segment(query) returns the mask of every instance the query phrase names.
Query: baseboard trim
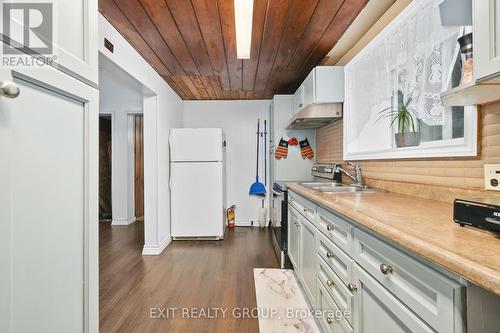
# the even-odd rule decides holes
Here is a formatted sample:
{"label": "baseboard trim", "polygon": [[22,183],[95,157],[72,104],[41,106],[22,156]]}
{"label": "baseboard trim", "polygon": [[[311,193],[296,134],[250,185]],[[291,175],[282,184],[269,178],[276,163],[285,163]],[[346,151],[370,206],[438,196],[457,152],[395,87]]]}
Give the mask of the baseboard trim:
{"label": "baseboard trim", "polygon": [[131,224],[135,222],[136,221],[136,217],[135,216],[127,219],[113,219],[112,222],[111,226],[126,226]]}
{"label": "baseboard trim", "polygon": [[[235,222],[235,226],[238,227],[259,227],[259,222],[258,218],[254,220],[236,220]],[[252,224],[253,221],[253,226]]]}
{"label": "baseboard trim", "polygon": [[160,255],[166,247],[170,244],[171,240],[171,237],[168,237],[162,241],[159,245],[144,245],[142,255]]}

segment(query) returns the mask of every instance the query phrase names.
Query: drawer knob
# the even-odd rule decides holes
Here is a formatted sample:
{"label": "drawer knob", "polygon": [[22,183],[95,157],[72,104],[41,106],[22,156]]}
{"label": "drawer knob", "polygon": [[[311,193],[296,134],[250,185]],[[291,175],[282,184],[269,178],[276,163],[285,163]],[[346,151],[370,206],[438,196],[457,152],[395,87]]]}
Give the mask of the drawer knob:
{"label": "drawer knob", "polygon": [[310,211],[310,209],[306,207],[305,208],[304,206],[303,211],[306,212]]}
{"label": "drawer knob", "polygon": [[333,258],[334,256],[335,255],[331,252],[327,252],[326,254],[327,258]]}
{"label": "drawer knob", "polygon": [[334,282],[330,279],[329,278],[326,282],[329,287],[333,286],[334,284]]}
{"label": "drawer knob", "polygon": [[350,282],[347,286],[350,291],[353,292],[357,292],[358,288],[357,285],[351,283]]}
{"label": "drawer knob", "polygon": [[333,319],[331,317],[327,317],[326,320],[328,324],[332,324],[333,323]]}
{"label": "drawer knob", "polygon": [[393,269],[392,266],[384,264],[381,264],[380,267],[380,271],[385,275],[389,275],[393,273]]}
{"label": "drawer knob", "polygon": [[334,226],[333,226],[329,224],[327,226],[327,230],[330,231],[334,230]]}

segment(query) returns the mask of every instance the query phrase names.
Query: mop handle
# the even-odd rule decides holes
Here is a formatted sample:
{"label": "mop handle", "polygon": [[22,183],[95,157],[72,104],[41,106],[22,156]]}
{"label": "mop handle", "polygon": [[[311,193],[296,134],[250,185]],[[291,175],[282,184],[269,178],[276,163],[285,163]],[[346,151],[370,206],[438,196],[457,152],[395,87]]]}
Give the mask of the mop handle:
{"label": "mop handle", "polygon": [[258,119],[257,132],[257,151],[256,168],[256,181],[258,181],[258,177],[259,163],[259,141],[260,123],[260,119]]}

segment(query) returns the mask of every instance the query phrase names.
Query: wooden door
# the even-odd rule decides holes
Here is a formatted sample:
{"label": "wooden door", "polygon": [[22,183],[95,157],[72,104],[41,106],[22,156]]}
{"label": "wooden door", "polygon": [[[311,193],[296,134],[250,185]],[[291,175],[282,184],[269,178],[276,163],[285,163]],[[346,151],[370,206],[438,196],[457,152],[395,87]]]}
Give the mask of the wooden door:
{"label": "wooden door", "polygon": [[98,202],[98,141],[98,91],[52,68],[23,69],[17,67],[15,71],[0,68],[0,81],[18,85],[21,94],[16,98],[0,97],[0,310],[0,332],[98,332],[98,239],[97,234]]}
{"label": "wooden door", "polygon": [[112,120],[111,116],[100,116],[99,119],[99,219],[101,220],[112,219],[112,174]]}
{"label": "wooden door", "polygon": [[135,143],[135,206],[135,217],[139,220],[144,218],[144,155],[143,132],[143,115],[136,115],[134,118],[134,123],[135,133],[134,137]]}

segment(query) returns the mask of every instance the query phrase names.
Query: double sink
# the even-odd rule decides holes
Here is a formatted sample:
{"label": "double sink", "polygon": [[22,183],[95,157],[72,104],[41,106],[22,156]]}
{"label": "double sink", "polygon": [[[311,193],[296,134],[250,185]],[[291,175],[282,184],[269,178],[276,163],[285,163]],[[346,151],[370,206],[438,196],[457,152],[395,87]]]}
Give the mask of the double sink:
{"label": "double sink", "polygon": [[299,184],[303,186],[323,193],[329,194],[344,193],[371,193],[375,191],[371,188],[353,185],[346,185],[341,183],[335,182],[305,182]]}

